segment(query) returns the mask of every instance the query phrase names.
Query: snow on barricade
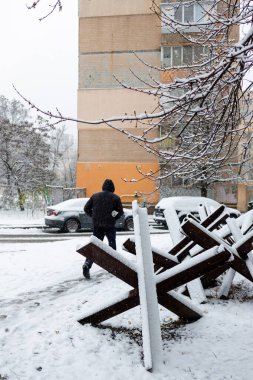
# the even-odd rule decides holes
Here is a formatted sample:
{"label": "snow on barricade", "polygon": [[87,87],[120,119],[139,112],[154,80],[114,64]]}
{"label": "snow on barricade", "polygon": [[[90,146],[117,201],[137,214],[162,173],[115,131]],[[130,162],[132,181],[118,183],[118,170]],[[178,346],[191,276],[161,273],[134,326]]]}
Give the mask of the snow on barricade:
{"label": "snow on barricade", "polygon": [[[214,246],[216,247],[210,248],[211,249],[205,251],[199,255],[194,257],[189,260],[186,260],[182,262],[176,266],[164,272],[157,275],[156,278],[156,282],[157,284],[165,280],[166,280],[175,275],[180,274],[180,272],[184,271],[212,257],[217,256],[222,252],[224,251],[224,247]],[[231,253],[230,259],[233,260],[233,256]]]}
{"label": "snow on barricade", "polygon": [[125,265],[136,272],[137,272],[137,264],[132,261],[129,260],[102,241],[92,235],[90,238],[90,243],[92,243],[102,250],[109,254],[111,256],[119,261],[123,264]]}

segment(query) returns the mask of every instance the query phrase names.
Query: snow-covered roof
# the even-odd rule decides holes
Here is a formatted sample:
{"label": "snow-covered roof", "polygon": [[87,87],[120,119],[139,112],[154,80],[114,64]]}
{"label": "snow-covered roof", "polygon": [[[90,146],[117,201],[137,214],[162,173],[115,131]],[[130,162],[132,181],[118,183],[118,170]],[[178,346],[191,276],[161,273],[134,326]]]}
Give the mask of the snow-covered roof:
{"label": "snow-covered roof", "polygon": [[163,209],[167,208],[171,206],[177,210],[191,210],[191,211],[201,205],[206,205],[214,209],[218,208],[220,204],[216,201],[212,199],[203,197],[191,196],[181,196],[177,197],[170,197],[161,199],[159,203],[155,206]]}
{"label": "snow-covered roof", "polygon": [[82,209],[87,202],[89,198],[77,198],[73,199],[70,199],[62,202],[55,205],[49,206],[49,208],[52,208],[56,210],[71,210],[78,209],[76,210]]}
{"label": "snow-covered roof", "polygon": [[[62,202],[55,205],[48,206],[49,210],[50,209],[65,211],[82,211],[89,198],[73,198],[75,199],[70,199]],[[132,215],[132,209],[128,209],[124,208],[124,213],[127,217],[128,216]]]}

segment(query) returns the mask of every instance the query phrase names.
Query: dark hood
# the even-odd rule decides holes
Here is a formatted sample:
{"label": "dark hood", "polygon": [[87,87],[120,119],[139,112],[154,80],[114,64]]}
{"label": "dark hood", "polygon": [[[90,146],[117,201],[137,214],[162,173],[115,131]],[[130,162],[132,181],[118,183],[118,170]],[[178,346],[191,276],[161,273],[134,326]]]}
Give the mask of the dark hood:
{"label": "dark hood", "polygon": [[103,184],[102,188],[103,192],[105,190],[109,191],[113,193],[115,191],[115,187],[113,181],[110,179],[106,179]]}

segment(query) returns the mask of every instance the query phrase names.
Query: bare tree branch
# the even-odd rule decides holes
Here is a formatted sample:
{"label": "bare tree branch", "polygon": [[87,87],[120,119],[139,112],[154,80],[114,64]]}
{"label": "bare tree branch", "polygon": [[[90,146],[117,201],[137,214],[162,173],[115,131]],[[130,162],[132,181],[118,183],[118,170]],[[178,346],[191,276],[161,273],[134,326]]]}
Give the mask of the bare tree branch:
{"label": "bare tree branch", "polygon": [[[49,16],[57,9],[60,11],[62,10],[62,0],[55,0],[55,3],[53,5],[49,5],[50,9],[51,8],[49,12],[44,16],[39,19],[40,22]],[[43,2],[43,0],[36,0],[30,5],[26,5],[28,9],[35,9],[39,4]]]}

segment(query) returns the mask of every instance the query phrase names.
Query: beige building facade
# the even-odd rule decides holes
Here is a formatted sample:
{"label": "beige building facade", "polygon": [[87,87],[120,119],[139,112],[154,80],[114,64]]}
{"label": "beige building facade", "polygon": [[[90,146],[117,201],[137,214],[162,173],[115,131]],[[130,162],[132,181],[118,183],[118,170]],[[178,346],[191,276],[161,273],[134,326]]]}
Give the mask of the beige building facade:
{"label": "beige building facade", "polygon": [[[78,119],[92,121],[121,115],[147,112],[151,112],[158,106],[156,98],[133,90],[147,88],[152,79],[166,83],[173,81],[177,77],[183,77],[187,74],[186,70],[177,69],[168,71],[160,71],[151,69],[142,62],[146,62],[152,67],[178,67],[197,60],[199,56],[205,54],[205,47],[191,46],[190,42],[178,34],[172,33],[159,17],[151,10],[152,0],[79,0],[79,65],[78,98]],[[88,198],[93,193],[101,189],[101,184],[105,178],[111,178],[115,183],[117,193],[121,196],[123,203],[129,203],[135,198],[153,205],[159,200],[160,194],[156,190],[156,184],[149,179],[143,180],[142,172],[148,172],[159,173],[159,163],[157,158],[135,143],[126,135],[104,124],[95,125],[78,123],[78,144],[77,187],[85,187]],[[191,8],[187,5],[181,4],[181,22],[187,22],[187,17],[194,21],[198,19],[202,7],[210,7],[211,1],[203,0],[200,5],[197,1]],[[233,205],[242,204],[239,192],[229,186],[216,191],[217,200]],[[130,133],[141,135],[143,131],[141,127],[125,121],[114,125]],[[171,0],[156,1],[164,13],[168,3],[177,5],[177,1]],[[230,37],[236,41],[239,37],[239,28],[232,28]],[[151,137],[156,137],[162,132],[157,129]],[[191,29],[188,33],[194,33],[199,31]],[[132,88],[127,89],[122,84]]]}
{"label": "beige building facade", "polygon": [[[139,113],[152,111],[158,106],[155,97],[121,87],[121,82],[132,88],[145,88],[144,81],[150,81],[150,70],[140,61],[142,60],[156,66],[160,66],[160,44],[161,37],[160,22],[156,15],[151,12],[150,8],[152,1],[146,0],[109,0],[105,1],[95,0],[79,0],[79,72],[78,95],[78,118],[84,120],[96,120],[119,115]],[[148,179],[137,181],[142,178],[141,172],[158,171],[159,167],[158,159],[137,144],[132,142],[126,135],[104,124],[96,125],[78,123],[78,147],[77,186],[86,188],[86,194],[88,198],[92,193],[101,190],[101,184],[105,178],[111,178],[115,183],[117,192],[121,197],[124,203],[130,202],[137,197],[151,203],[157,203],[160,194],[154,192],[155,184]],[[142,134],[143,129],[132,123],[123,122],[115,125],[133,134]],[[154,77],[159,79],[155,71]],[[143,81],[138,80],[140,76]]]}

